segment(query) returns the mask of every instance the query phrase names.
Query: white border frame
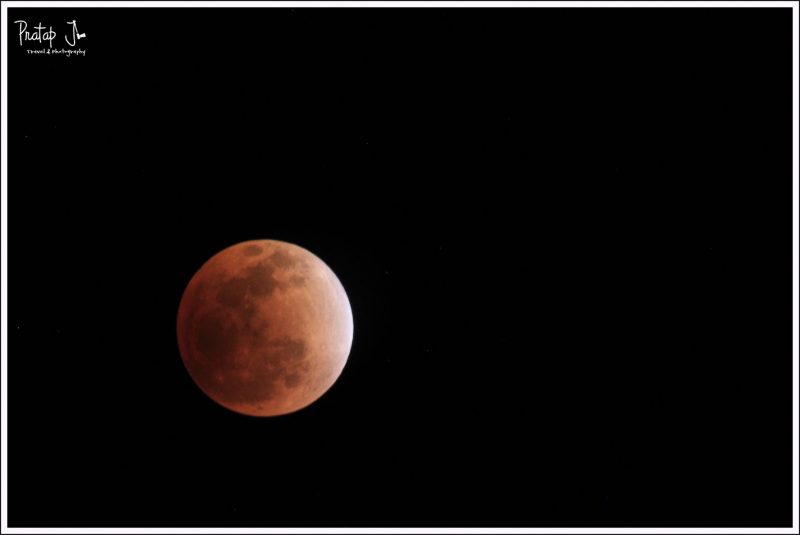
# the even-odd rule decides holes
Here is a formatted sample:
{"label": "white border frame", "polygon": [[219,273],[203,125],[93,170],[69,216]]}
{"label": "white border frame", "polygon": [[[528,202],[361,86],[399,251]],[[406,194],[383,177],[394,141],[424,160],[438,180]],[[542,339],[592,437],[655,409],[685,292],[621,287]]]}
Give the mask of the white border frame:
{"label": "white border frame", "polygon": [[[800,255],[798,240],[800,236],[800,177],[798,166],[800,139],[798,135],[798,71],[800,42],[798,38],[798,1],[584,1],[568,2],[561,1],[521,2],[505,1],[332,1],[243,1],[144,1],[140,2],[124,1],[3,1],[0,11],[0,44],[2,51],[0,76],[2,88],[0,139],[2,143],[0,150],[0,276],[0,373],[2,397],[0,455],[0,531],[10,534],[84,534],[107,533],[133,534],[140,533],[220,533],[243,534],[270,533],[501,533],[579,533],[594,534],[617,533],[668,534],[748,534],[752,533],[785,534],[800,534],[799,452],[798,409],[800,402],[798,383],[800,351]],[[127,7],[231,8],[236,7],[419,7],[566,7],[571,8],[638,7],[791,7],[793,14],[793,297],[793,527],[789,528],[9,528],[7,524],[8,513],[7,448],[8,325],[7,314],[8,165],[8,95],[7,91],[8,61],[7,7]]]}

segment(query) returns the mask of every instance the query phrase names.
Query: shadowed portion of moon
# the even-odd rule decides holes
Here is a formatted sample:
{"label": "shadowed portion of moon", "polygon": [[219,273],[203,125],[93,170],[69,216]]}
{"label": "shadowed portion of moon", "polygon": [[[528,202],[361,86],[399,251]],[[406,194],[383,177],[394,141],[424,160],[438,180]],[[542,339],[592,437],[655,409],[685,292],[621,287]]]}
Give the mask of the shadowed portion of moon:
{"label": "shadowed portion of moon", "polygon": [[208,396],[229,409],[248,415],[267,416],[289,413],[307,406],[326,392],[339,376],[346,362],[352,342],[353,327],[352,314],[346,293],[334,273],[316,256],[297,245],[271,240],[260,240],[240,243],[221,251],[202,266],[187,286],[179,307],[177,329],[180,352],[191,377]]}

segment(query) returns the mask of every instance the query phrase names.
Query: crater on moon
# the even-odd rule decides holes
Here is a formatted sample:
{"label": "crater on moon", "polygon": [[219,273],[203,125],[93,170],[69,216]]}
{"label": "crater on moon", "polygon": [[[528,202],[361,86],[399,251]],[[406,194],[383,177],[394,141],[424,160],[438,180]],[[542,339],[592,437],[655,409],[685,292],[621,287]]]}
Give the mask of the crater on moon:
{"label": "crater on moon", "polygon": [[250,245],[246,247],[245,247],[243,252],[245,256],[256,256],[262,253],[263,249],[260,247],[256,245]]}

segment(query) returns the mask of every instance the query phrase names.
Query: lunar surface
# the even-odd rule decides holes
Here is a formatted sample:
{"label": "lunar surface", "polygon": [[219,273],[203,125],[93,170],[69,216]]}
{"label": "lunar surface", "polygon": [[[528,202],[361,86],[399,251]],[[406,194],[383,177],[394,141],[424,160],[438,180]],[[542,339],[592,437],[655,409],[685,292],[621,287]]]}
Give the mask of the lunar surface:
{"label": "lunar surface", "polygon": [[294,412],[314,402],[332,386],[345,366],[352,345],[353,321],[349,300],[338,278],[325,263],[307,250],[289,243],[271,240],[258,240],[236,244],[218,253],[205,263],[189,282],[179,306],[177,328],[179,348],[186,368],[197,385],[211,398],[223,406],[240,413],[255,416],[272,416]]}

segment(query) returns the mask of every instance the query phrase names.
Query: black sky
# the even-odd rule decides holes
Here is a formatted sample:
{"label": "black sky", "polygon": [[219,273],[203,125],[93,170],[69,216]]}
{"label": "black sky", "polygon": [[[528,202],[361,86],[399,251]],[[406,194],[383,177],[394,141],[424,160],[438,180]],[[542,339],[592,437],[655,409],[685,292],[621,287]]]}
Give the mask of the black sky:
{"label": "black sky", "polygon": [[[10,526],[785,526],[791,523],[791,9],[10,9],[8,21],[42,22],[60,31],[76,19],[86,57],[30,56],[12,39],[9,54],[9,522]],[[188,279],[211,255],[236,242],[263,237],[295,242],[320,256],[337,274],[350,296],[356,328],[351,358],[337,384],[314,405],[288,417],[260,419],[237,415],[215,404],[196,387],[182,365],[175,336],[177,306]]]}

